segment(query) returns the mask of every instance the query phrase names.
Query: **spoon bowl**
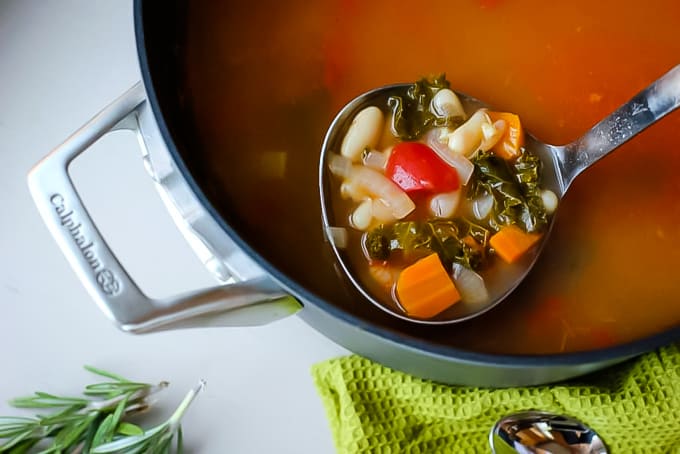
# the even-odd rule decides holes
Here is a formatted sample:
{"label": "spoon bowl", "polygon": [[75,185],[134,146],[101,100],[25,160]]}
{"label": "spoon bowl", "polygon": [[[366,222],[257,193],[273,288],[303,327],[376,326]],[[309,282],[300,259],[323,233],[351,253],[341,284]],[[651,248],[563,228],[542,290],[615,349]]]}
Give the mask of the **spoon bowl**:
{"label": "spoon bowl", "polygon": [[499,420],[492,428],[489,435],[490,450],[495,454],[525,453],[560,454],[606,454],[608,450],[600,437],[595,431],[579,421],[570,417],[537,411],[527,411],[506,416]]}
{"label": "spoon bowl", "polygon": [[[662,76],[594,126],[582,136],[569,144],[559,146],[544,143],[525,130],[525,148],[540,159],[542,167],[541,187],[552,191],[561,200],[576,177],[583,171],[657,121],[680,106],[680,64]],[[487,304],[471,308],[456,304],[433,319],[420,319],[411,317],[382,303],[361,283],[344,252],[338,246],[330,233],[333,227],[338,225],[335,221],[331,193],[334,188],[328,166],[328,159],[331,153],[338,150],[349,125],[358,112],[369,106],[386,106],[390,96],[404,96],[411,84],[395,84],[374,89],[357,97],[344,106],[331,123],[322,145],[319,168],[319,186],[323,227],[342,273],[366,299],[378,307],[396,317],[419,324],[438,325],[457,323],[476,317],[492,309],[504,300],[527,276],[536,262],[549,237],[556,213],[551,214],[549,225],[531,254],[528,254],[504,272],[506,278],[491,292],[496,297]],[[456,91],[465,111],[469,113],[489,106],[480,100]]]}

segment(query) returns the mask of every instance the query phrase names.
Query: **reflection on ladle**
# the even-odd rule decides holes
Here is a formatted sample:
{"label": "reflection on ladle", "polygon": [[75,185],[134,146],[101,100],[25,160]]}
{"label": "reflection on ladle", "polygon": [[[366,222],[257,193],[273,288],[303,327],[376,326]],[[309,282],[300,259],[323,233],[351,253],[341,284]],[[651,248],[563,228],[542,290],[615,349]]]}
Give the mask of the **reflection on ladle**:
{"label": "reflection on ladle", "polygon": [[510,454],[515,453],[528,454],[532,453],[541,454],[606,454],[608,451],[602,440],[596,432],[581,422],[569,417],[536,411],[528,411],[507,416],[498,421],[491,430],[489,436],[489,441],[491,449],[494,454]]}
{"label": "reflection on ladle", "polygon": [[[526,133],[525,148],[540,159],[543,173],[540,186],[551,191],[561,200],[571,183],[580,173],[643,130],[680,106],[680,66],[676,66],[597,124],[580,138],[566,145],[558,146],[542,143],[530,134]],[[485,304],[476,306],[454,305],[436,317],[426,319],[410,317],[402,311],[381,303],[370,290],[365,287],[354,271],[345,252],[330,233],[339,225],[334,218],[331,193],[332,184],[328,161],[340,150],[344,136],[355,116],[369,106],[387,106],[390,98],[404,96],[411,84],[398,84],[375,89],[361,95],[347,104],[333,120],[322,146],[319,169],[319,187],[322,207],[322,222],[332,248],[347,278],[367,299],[380,308],[399,318],[423,324],[446,324],[460,322],[477,316],[496,306],[518,286],[531,270],[548,238],[554,215],[550,219],[550,223],[532,253],[516,263],[506,273],[506,279],[498,281],[503,283],[492,292],[493,298]],[[456,93],[467,113],[486,106],[483,102],[461,93]]]}

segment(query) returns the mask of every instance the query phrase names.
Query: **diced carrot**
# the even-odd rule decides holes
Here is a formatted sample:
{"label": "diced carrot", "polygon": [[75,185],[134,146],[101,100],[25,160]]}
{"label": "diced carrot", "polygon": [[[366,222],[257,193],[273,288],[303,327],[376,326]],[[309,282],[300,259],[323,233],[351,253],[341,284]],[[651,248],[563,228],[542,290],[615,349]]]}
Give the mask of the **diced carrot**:
{"label": "diced carrot", "polygon": [[518,115],[512,113],[502,112],[495,112],[489,111],[488,114],[492,122],[503,120],[506,124],[506,131],[496,144],[491,149],[492,152],[503,159],[513,159],[518,157],[521,153],[520,149],[524,144],[524,132]]}
{"label": "diced carrot", "polygon": [[408,315],[418,318],[430,318],[438,314],[457,302],[460,301],[461,297],[452,280],[442,264],[438,254],[434,253],[403,269],[397,281],[396,292],[400,303]]}
{"label": "diced carrot", "polygon": [[505,262],[510,263],[514,262],[528,251],[533,245],[537,243],[541,236],[540,234],[530,233],[526,233],[518,227],[513,225],[508,225],[501,228],[501,230],[492,236],[489,241],[491,246],[495,251]]}

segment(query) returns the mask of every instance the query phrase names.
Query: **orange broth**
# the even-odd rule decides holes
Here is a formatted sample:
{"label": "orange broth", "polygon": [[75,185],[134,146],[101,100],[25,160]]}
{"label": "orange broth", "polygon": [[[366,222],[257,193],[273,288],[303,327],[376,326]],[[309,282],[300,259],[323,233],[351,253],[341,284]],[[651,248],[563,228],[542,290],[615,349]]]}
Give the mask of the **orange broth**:
{"label": "orange broth", "polygon": [[382,325],[444,345],[495,353],[547,353],[584,350],[634,340],[680,323],[680,196],[680,113],[671,114],[577,178],[560,207],[550,242],[530,278],[501,306],[473,321],[445,327],[418,327],[394,321],[354,293],[335,273],[333,259],[322,239],[317,188],[318,156],[325,131],[336,112],[353,97],[376,86],[416,80],[423,75],[445,72],[453,88],[489,102],[494,108],[519,114],[526,129],[545,142],[559,144],[574,140],[600,119],[680,61],[680,3],[671,0],[644,2],[584,1],[556,2],[501,0],[432,1],[416,6],[385,0],[363,2],[358,0],[263,2],[189,2],[185,61],[186,85],[183,90],[199,146],[192,150],[195,170],[214,205],[260,253],[299,282],[336,305]]}

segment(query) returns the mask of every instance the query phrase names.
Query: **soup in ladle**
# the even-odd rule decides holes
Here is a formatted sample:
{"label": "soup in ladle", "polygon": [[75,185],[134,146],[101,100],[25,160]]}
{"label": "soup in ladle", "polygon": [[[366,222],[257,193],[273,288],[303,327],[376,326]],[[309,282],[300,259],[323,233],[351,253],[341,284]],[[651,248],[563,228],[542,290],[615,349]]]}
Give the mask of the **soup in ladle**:
{"label": "soup in ladle", "polygon": [[512,113],[491,111],[477,100],[453,91],[445,77],[441,75],[416,82],[377,89],[350,102],[335,118],[325,139],[320,159],[320,187],[322,191],[323,216],[334,250],[349,278],[369,301],[402,318],[433,324],[464,321],[490,309],[514,288],[535,260],[558,203],[558,196],[546,187],[543,180],[543,162],[524,141],[524,131],[518,116]]}

